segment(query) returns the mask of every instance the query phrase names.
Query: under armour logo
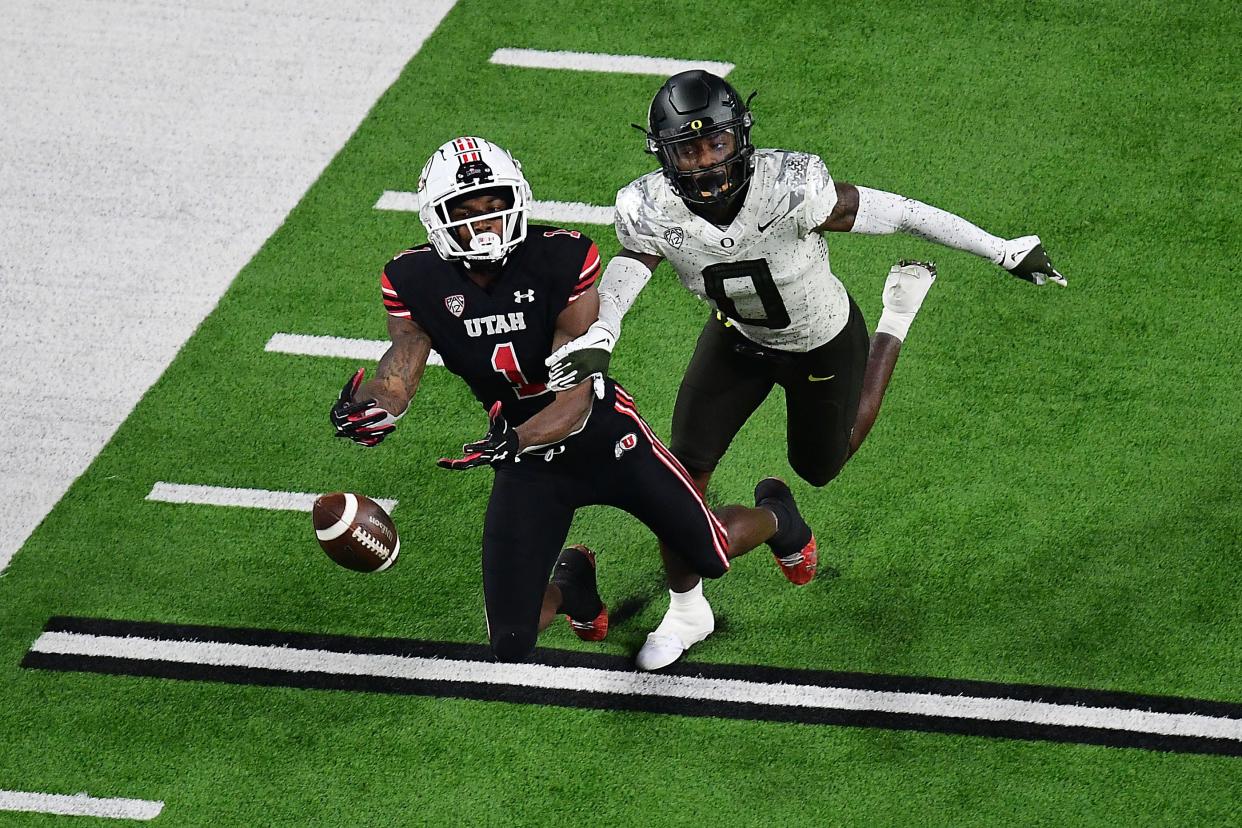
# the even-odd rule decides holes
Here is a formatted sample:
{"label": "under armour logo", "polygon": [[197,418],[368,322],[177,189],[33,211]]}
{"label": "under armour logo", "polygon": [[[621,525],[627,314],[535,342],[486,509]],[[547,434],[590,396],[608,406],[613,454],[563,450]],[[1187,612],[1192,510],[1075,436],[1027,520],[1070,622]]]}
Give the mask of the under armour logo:
{"label": "under armour logo", "polygon": [[534,290],[531,289],[526,291],[514,291],[514,299],[515,303],[528,302],[534,302]]}

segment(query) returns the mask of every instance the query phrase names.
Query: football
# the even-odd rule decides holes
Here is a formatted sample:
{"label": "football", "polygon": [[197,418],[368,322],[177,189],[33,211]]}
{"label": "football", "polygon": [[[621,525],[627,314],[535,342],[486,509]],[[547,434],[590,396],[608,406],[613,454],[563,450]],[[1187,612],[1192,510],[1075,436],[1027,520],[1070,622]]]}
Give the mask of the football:
{"label": "football", "polygon": [[377,503],[364,495],[338,492],[321,495],[313,504],[312,519],[319,544],[331,559],[342,566],[355,571],[372,572],[387,570],[397,560],[400,548],[400,542],[395,525],[385,510]]}

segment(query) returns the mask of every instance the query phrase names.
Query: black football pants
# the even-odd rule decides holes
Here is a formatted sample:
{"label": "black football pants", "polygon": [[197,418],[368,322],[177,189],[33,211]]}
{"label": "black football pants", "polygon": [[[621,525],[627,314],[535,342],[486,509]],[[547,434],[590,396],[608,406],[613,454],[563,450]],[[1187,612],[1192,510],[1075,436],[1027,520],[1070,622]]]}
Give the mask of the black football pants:
{"label": "black football pants", "polygon": [[606,398],[596,401],[585,429],[555,446],[521,455],[520,462],[498,466],[485,520],[482,559],[486,615],[492,650],[499,661],[522,661],[534,650],[542,599],[555,561],[564,543],[576,508],[591,505],[609,505],[628,511],[685,559],[690,568],[703,577],[718,578],[728,570],[728,539],[723,525],[710,511],[685,470],[642,419],[628,394],[609,380]]}
{"label": "black football pants", "polygon": [[824,486],[838,474],[848,457],[850,436],[857,415],[870,343],[863,315],[851,298],[849,318],[844,328],[832,340],[806,353],[773,350],[753,343],[714,314],[705,325],[682,382],[673,414],[671,447],[674,453],[692,473],[713,472],[738,431],[778,383],[786,392],[788,461],[796,473],[813,486]]}

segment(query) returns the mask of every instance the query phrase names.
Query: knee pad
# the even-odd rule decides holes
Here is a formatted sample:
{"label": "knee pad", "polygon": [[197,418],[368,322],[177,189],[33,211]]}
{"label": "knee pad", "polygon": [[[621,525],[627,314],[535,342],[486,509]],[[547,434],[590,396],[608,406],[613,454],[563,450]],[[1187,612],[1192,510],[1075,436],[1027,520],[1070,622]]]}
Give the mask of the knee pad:
{"label": "knee pad", "polygon": [[523,662],[529,659],[534,650],[537,634],[534,630],[516,629],[494,631],[491,637],[491,648],[495,659],[500,662]]}

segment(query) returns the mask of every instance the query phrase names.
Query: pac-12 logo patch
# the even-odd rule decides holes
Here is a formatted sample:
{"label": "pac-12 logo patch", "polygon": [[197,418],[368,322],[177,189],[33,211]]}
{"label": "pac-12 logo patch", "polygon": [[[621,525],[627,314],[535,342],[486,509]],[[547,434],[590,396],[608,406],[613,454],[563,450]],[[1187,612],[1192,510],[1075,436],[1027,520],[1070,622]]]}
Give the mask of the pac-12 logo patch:
{"label": "pac-12 logo patch", "polygon": [[666,242],[675,248],[680,249],[684,240],[684,230],[680,227],[673,227],[665,231],[664,236]]}
{"label": "pac-12 logo patch", "polygon": [[614,448],[615,457],[618,459],[626,452],[634,448],[637,444],[637,438],[635,433],[631,432],[621,437],[616,444]]}
{"label": "pac-12 logo patch", "polygon": [[465,310],[465,300],[464,295],[456,294],[445,298],[444,301],[446,308],[459,319]]}

